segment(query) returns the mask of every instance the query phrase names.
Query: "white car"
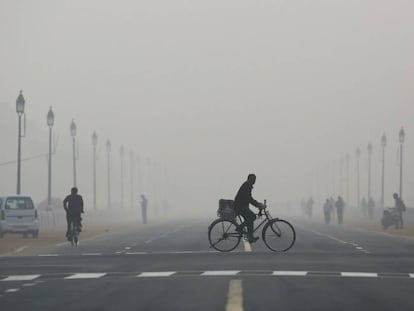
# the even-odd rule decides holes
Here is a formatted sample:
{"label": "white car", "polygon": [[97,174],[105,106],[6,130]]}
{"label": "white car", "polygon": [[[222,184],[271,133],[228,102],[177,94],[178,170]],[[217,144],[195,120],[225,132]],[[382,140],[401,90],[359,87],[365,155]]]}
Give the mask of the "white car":
{"label": "white car", "polygon": [[35,204],[30,196],[20,195],[12,195],[8,196],[0,196],[0,238],[2,238],[5,233],[14,233],[23,234],[26,238],[29,233],[35,238],[37,238],[39,232],[38,211]]}

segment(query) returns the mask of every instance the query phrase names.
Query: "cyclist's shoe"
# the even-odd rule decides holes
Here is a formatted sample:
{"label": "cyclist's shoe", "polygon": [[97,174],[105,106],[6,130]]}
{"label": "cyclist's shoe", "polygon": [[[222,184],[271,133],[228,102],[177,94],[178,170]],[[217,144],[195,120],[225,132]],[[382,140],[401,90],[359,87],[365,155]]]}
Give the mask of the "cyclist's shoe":
{"label": "cyclist's shoe", "polygon": [[258,239],[259,241],[259,237],[254,237],[253,235],[249,235],[251,236],[248,236],[248,241],[249,243],[253,243],[257,241]]}

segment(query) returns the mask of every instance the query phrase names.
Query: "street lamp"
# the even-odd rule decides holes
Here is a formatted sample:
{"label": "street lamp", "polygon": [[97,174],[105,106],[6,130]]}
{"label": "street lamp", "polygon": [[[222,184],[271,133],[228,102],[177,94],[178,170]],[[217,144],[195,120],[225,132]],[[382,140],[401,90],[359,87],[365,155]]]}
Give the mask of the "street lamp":
{"label": "street lamp", "polygon": [[52,110],[51,106],[47,114],[47,124],[49,128],[49,149],[48,168],[48,205],[49,209],[51,205],[51,174],[52,168],[51,164],[52,160],[52,128],[54,124],[54,114]]}
{"label": "street lamp", "polygon": [[134,194],[133,190],[134,190],[134,153],[131,149],[129,152],[130,160],[130,194],[131,208],[135,207],[134,206],[134,202],[133,198]]}
{"label": "street lamp", "polygon": [[371,143],[369,143],[367,147],[368,157],[368,197],[367,195],[368,201],[371,197],[371,163],[373,147]]}
{"label": "street lamp", "polygon": [[111,143],[109,139],[108,139],[106,143],[107,157],[107,204],[108,210],[111,206],[111,198],[110,179],[110,161]]}
{"label": "street lamp", "polygon": [[403,184],[403,145],[405,138],[405,132],[403,128],[404,127],[402,127],[399,133],[400,151],[400,188],[399,186],[400,197],[402,200]]}
{"label": "street lamp", "polygon": [[385,164],[385,148],[387,141],[387,139],[385,133],[384,133],[381,138],[382,154],[382,169],[381,188],[381,207],[383,210],[384,206],[384,190]]}
{"label": "street lamp", "polygon": [[350,157],[349,153],[346,153],[345,160],[346,158],[346,196],[347,204],[350,204],[349,197],[349,169]]}
{"label": "street lamp", "polygon": [[77,128],[75,123],[73,119],[72,120],[70,127],[70,132],[72,137],[73,147],[73,184],[75,188],[76,186],[76,162],[75,143],[75,139],[77,131]]}
{"label": "street lamp", "polygon": [[22,137],[21,128],[21,118],[24,113],[25,104],[25,100],[22,94],[21,90],[20,93],[16,101],[16,111],[18,115],[18,149],[17,170],[17,194],[20,194],[21,190],[21,179],[20,181],[21,173],[21,138],[25,136],[23,135]]}
{"label": "street lamp", "polygon": [[357,179],[357,204],[358,210],[360,207],[360,178],[359,163],[361,152],[361,151],[359,147],[357,147],[356,152],[356,161]]}
{"label": "street lamp", "polygon": [[124,206],[124,147],[123,144],[120,148],[121,167],[121,208],[125,207]]}
{"label": "street lamp", "polygon": [[92,135],[93,154],[93,207],[96,211],[96,148],[98,140],[98,137],[95,130]]}

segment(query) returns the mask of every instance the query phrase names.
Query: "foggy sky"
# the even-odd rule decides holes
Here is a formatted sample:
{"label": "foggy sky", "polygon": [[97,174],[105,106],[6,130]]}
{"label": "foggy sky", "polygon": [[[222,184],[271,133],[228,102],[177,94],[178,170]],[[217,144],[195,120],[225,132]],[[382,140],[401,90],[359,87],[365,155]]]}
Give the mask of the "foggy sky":
{"label": "foggy sky", "polygon": [[[186,0],[116,1],[89,0],[75,1],[26,1],[0,0],[0,69],[1,141],[5,141],[0,161],[15,160],[17,151],[17,116],[4,111],[13,112],[19,90],[24,89],[29,134],[23,141],[23,157],[47,151],[46,113],[51,105],[56,115],[54,131],[59,140],[54,169],[54,190],[57,195],[64,195],[71,186],[71,142],[69,127],[72,117],[77,124],[80,149],[79,189],[91,199],[91,135],[95,129],[99,135],[100,205],[105,206],[105,140],[112,140],[115,181],[114,188],[119,184],[119,147],[123,144],[127,151],[133,149],[145,171],[149,159],[160,167],[159,177],[168,187],[167,195],[172,204],[207,209],[223,197],[232,198],[248,173],[255,172],[258,177],[254,192],[256,199],[298,200],[304,196],[339,195],[339,180],[333,182],[332,163],[339,170],[340,157],[351,154],[351,200],[355,201],[355,147],[361,147],[361,194],[366,194],[366,145],[373,143],[373,196],[379,200],[380,183],[380,137],[385,132],[388,138],[386,170],[386,203],[392,204],[391,194],[398,189],[398,132],[403,125],[406,132],[405,153],[404,198],[408,205],[414,205],[414,157],[413,93],[414,71],[414,2],[398,0],[311,0],[269,1],[222,0],[194,1]],[[22,190],[41,200],[46,196],[46,165],[34,162],[24,164]],[[16,168],[0,166],[2,194],[15,192]],[[162,166],[168,171],[168,182],[162,177]]]}

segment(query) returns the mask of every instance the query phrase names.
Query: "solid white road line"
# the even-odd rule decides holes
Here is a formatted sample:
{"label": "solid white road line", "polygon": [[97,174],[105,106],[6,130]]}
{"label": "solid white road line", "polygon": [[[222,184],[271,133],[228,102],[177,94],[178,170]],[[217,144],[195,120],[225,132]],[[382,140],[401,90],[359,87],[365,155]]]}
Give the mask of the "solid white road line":
{"label": "solid white road line", "polygon": [[100,278],[106,275],[106,273],[76,273],[72,275],[64,278],[65,279],[93,279]]}
{"label": "solid white road line", "polygon": [[227,297],[226,311],[243,311],[243,300],[242,285],[242,281],[240,280],[231,280],[229,286],[229,288]]}
{"label": "solid white road line", "polygon": [[168,271],[170,272],[144,272],[136,276],[139,277],[167,277],[171,276],[177,272]]}
{"label": "solid white road line", "polygon": [[99,253],[83,253],[80,255],[85,256],[99,256],[103,254]]}
{"label": "solid white road line", "polygon": [[60,255],[56,254],[40,254],[37,256],[42,257],[56,257]]}
{"label": "solid white road line", "polygon": [[357,272],[356,272],[341,272],[341,276],[346,277],[378,277],[378,274],[376,273]]}
{"label": "solid white road line", "polygon": [[28,281],[33,280],[41,276],[40,274],[37,274],[33,275],[16,275],[8,276],[7,278],[0,280],[1,281]]}
{"label": "solid white road line", "polygon": [[409,273],[409,277],[411,278],[414,278],[414,273]]}
{"label": "solid white road line", "polygon": [[201,274],[201,276],[232,276],[236,275],[241,272],[239,271],[225,270],[227,271],[206,271]]}
{"label": "solid white road line", "polygon": [[306,271],[273,271],[272,275],[277,276],[305,276],[309,273]]}

